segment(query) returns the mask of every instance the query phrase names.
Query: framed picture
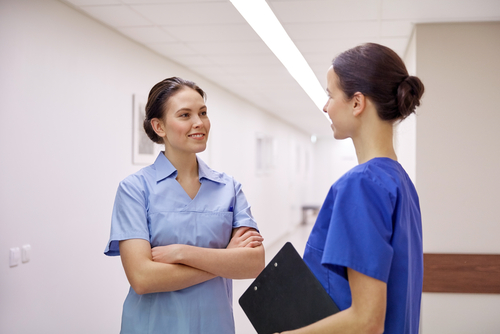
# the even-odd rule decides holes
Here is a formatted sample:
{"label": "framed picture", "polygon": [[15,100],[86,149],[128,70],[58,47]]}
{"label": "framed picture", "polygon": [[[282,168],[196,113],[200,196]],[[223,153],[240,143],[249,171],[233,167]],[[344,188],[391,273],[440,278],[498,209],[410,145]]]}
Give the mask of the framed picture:
{"label": "framed picture", "polygon": [[133,98],[133,146],[133,164],[144,165],[149,165],[153,163],[161,150],[163,149],[163,145],[156,144],[148,137],[143,127],[143,122],[145,118],[146,97],[134,93]]}

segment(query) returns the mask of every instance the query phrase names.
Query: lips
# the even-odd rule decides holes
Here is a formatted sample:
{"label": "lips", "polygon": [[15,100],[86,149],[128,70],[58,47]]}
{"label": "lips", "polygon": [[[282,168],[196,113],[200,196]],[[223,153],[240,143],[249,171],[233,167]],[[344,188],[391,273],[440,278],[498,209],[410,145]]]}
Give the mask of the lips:
{"label": "lips", "polygon": [[201,133],[194,133],[196,134],[192,134],[188,135],[188,137],[199,140],[204,138],[205,136],[205,134]]}

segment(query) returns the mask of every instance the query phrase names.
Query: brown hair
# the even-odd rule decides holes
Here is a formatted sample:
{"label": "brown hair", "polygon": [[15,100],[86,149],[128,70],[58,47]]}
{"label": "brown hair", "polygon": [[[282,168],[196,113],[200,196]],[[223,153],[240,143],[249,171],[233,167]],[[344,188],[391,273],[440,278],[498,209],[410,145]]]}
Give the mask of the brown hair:
{"label": "brown hair", "polygon": [[167,109],[167,104],[169,99],[184,87],[190,88],[196,91],[206,100],[206,93],[198,86],[194,82],[177,77],[170,77],[154,85],[149,94],[147,103],[145,109],[145,118],[143,122],[143,126],[146,133],[153,142],[161,144],[164,142],[162,138],[156,134],[151,125],[151,119],[156,118],[162,120]]}
{"label": "brown hair", "polygon": [[333,69],[339,79],[339,86],[346,96],[350,100],[356,92],[360,92],[371,100],[375,104],[379,117],[384,120],[392,121],[404,119],[414,112],[416,107],[420,105],[420,99],[424,91],[424,85],[418,77],[409,75],[402,59],[391,49],[375,43],[366,43],[346,51],[337,56],[333,61]]}

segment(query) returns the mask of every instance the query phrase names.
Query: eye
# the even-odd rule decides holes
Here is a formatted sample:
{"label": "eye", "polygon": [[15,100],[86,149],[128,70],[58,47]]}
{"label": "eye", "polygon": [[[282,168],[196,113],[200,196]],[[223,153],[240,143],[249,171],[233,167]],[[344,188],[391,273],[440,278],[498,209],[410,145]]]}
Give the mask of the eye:
{"label": "eye", "polygon": [[207,111],[201,111],[200,114],[202,116],[207,116]]}
{"label": "eye", "polygon": [[180,117],[185,118],[189,117],[189,113],[183,113],[185,114],[181,114]]}

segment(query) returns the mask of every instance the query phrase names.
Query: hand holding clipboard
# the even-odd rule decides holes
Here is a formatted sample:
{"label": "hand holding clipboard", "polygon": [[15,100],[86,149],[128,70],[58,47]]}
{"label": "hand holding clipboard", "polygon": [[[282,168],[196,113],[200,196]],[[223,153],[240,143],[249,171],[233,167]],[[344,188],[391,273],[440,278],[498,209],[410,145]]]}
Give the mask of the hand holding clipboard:
{"label": "hand holding clipboard", "polygon": [[291,243],[287,242],[239,299],[239,303],[254,327],[259,334],[269,334],[301,328],[338,312],[338,308],[300,256]]}

